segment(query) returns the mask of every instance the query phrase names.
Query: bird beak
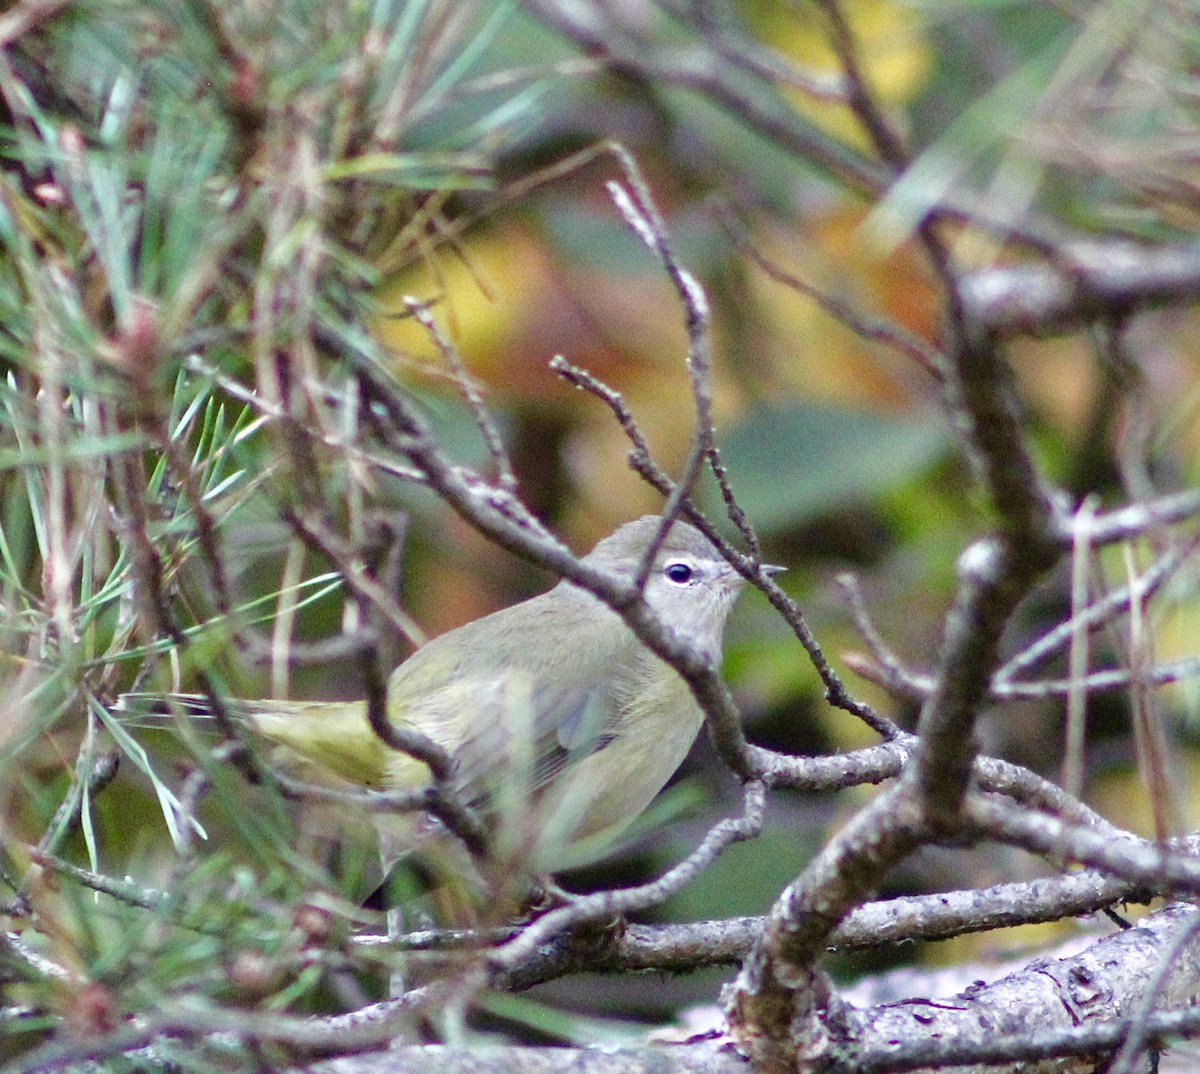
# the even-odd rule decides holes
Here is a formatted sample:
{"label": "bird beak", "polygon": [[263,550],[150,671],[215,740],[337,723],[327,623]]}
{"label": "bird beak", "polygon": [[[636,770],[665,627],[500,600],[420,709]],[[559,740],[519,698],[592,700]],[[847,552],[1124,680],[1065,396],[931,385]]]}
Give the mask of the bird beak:
{"label": "bird beak", "polygon": [[762,573],[770,577],[788,570],[784,565],[760,564],[759,569]]}

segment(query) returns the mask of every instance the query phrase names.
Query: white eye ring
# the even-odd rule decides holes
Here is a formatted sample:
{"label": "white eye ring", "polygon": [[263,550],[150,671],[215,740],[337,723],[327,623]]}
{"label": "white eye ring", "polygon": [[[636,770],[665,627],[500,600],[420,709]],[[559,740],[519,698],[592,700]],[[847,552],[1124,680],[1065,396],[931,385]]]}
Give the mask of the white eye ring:
{"label": "white eye ring", "polygon": [[664,569],[663,573],[667,580],[676,585],[684,586],[690,583],[695,577],[695,570],[689,563],[682,561],[676,561],[668,564]]}

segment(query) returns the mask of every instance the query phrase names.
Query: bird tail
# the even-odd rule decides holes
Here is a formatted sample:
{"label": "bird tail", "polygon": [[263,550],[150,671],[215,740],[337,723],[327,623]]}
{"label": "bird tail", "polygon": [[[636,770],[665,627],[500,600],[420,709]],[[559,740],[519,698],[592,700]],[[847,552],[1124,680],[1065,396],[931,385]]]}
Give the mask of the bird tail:
{"label": "bird tail", "polygon": [[[319,771],[373,790],[385,786],[389,751],[370,727],[363,702],[334,702],[225,699],[224,704],[227,714],[270,742],[282,746]],[[205,695],[177,693],[165,694],[131,693],[122,695],[113,709],[129,727],[167,727],[180,718],[207,720],[214,718],[211,702]]]}
{"label": "bird tail", "polygon": [[[211,704],[204,695],[181,693],[126,693],[119,696],[112,710],[119,715],[127,726],[165,726],[169,720],[182,715],[204,718],[212,718]],[[245,718],[239,713],[233,712],[236,718]]]}

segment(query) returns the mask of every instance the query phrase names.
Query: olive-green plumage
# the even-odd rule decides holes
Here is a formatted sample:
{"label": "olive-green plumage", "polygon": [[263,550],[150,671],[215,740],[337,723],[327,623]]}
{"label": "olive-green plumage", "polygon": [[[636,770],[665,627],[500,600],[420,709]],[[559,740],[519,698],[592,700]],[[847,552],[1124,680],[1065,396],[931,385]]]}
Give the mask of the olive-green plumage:
{"label": "olive-green plumage", "polygon": [[[455,783],[465,797],[495,819],[505,854],[518,856],[533,871],[554,871],[616,836],[648,805],[685,757],[702,723],[702,714],[683,678],[641,644],[620,618],[594,596],[566,581],[548,592],[448,632],[422,647],[395,670],[388,683],[388,714],[394,723],[415,728],[442,746],[455,760]],[[430,777],[424,764],[383,744],[368,726],[364,704],[262,700],[243,703],[238,709],[259,733],[340,778],[378,790],[421,787]],[[657,555],[644,592],[651,609],[686,643],[715,662],[719,660],[723,628],[743,580],[696,528],[676,521]],[[618,528],[584,559],[590,565],[632,578],[660,523],[659,517],[647,516]]]}

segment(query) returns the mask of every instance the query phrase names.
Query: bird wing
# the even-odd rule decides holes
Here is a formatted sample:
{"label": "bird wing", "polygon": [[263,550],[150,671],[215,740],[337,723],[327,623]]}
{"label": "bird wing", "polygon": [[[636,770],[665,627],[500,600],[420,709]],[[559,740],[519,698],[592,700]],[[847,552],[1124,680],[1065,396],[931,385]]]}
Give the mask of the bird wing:
{"label": "bird wing", "polygon": [[[468,624],[425,645],[395,671],[389,687],[390,718],[419,728],[456,757],[456,782],[467,798],[485,807],[500,791],[537,796],[569,766],[607,746],[620,731],[624,671],[640,648],[634,637],[609,610],[578,590],[556,591]],[[566,600],[588,602],[585,612],[569,616],[569,630],[561,625]]]}
{"label": "bird wing", "polygon": [[536,742],[536,760],[533,777],[534,792],[541,791],[567,767],[608,746],[616,738],[619,721],[618,705],[609,683],[601,687],[587,691],[560,692],[552,698],[542,697],[537,707],[539,712],[548,711],[543,730]]}
{"label": "bird wing", "polygon": [[494,795],[500,782],[521,784],[518,789],[535,797],[565,769],[613,741],[617,711],[610,687],[606,682],[588,689],[572,683],[542,681],[533,686],[529,676],[515,669],[502,682],[482,684],[460,703],[470,707],[461,742],[456,750],[456,783],[473,803],[484,807]]}

